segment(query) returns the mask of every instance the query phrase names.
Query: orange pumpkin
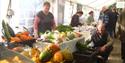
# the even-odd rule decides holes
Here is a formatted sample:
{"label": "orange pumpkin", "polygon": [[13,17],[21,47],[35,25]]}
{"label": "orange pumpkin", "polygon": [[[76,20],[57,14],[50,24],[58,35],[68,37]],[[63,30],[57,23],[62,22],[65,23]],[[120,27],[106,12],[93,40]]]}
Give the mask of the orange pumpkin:
{"label": "orange pumpkin", "polygon": [[10,40],[12,42],[21,42],[21,39],[18,37],[11,37]]}
{"label": "orange pumpkin", "polygon": [[20,35],[20,39],[24,41],[27,40],[28,40],[28,36],[24,35]]}
{"label": "orange pumpkin", "polygon": [[31,34],[27,31],[24,31],[23,33],[22,31],[22,35],[30,36],[28,35]]}
{"label": "orange pumpkin", "polygon": [[27,36],[27,40],[30,40],[34,38],[31,36]]}
{"label": "orange pumpkin", "polygon": [[21,35],[21,33],[17,33],[16,36],[16,37],[20,37]]}
{"label": "orange pumpkin", "polygon": [[53,57],[53,61],[56,62],[62,62],[63,60],[63,53],[62,55],[61,51],[59,51],[55,53]]}

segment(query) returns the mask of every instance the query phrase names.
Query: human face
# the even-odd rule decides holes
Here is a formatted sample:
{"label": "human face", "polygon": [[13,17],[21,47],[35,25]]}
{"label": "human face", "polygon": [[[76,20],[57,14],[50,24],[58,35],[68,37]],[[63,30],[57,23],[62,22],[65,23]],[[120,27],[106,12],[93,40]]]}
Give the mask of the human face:
{"label": "human face", "polygon": [[84,14],[79,14],[79,18],[80,17]]}
{"label": "human face", "polygon": [[50,6],[48,5],[44,5],[43,9],[44,7],[43,11],[44,9],[44,12],[49,12]]}
{"label": "human face", "polygon": [[97,26],[97,29],[100,34],[103,34],[105,31],[105,26],[100,24],[100,25]]}

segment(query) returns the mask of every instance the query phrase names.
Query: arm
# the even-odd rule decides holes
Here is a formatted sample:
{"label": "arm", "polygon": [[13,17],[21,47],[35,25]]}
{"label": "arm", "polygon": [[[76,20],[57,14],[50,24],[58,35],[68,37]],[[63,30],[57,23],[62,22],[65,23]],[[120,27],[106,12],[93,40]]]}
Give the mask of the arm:
{"label": "arm", "polygon": [[108,40],[107,44],[103,45],[106,47],[112,46],[113,44],[113,37],[112,39],[109,35],[108,37],[107,41]]}
{"label": "arm", "polygon": [[38,16],[35,16],[34,23],[34,37],[37,38],[38,38],[38,25],[40,20]]}
{"label": "arm", "polygon": [[56,26],[55,21],[53,18],[52,25],[52,29],[55,30]]}

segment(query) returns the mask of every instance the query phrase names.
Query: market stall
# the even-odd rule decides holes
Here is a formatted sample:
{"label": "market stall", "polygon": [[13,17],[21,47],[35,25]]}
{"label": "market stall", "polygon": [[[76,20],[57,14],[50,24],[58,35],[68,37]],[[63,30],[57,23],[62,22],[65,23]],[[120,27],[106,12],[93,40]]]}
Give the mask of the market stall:
{"label": "market stall", "polygon": [[[73,61],[73,52],[77,51],[76,44],[79,42],[83,43],[90,39],[91,34],[91,30],[95,29],[92,27],[83,26],[79,27],[71,28],[70,26],[60,25],[61,26],[57,27],[57,30],[55,31],[50,31],[52,32],[49,31],[43,34],[40,35],[42,36],[35,41],[30,35],[29,37],[29,33],[25,31],[26,32],[22,32],[15,34],[14,35],[14,31],[10,28],[9,29],[9,25],[8,25],[4,23],[3,22],[4,28],[4,30],[5,38],[8,44],[4,43],[5,46],[6,44],[8,49],[9,48],[11,50],[17,51],[22,55],[26,56],[27,57],[36,63],[39,63],[40,61],[47,62],[51,61],[58,62]],[[54,57],[55,55],[56,58],[52,60],[49,59],[55,58]],[[56,56],[56,52],[58,52],[57,55],[58,56]],[[10,39],[8,38],[9,36],[10,38]],[[50,55],[50,56],[47,55],[51,54]],[[60,59],[60,61],[57,60]],[[68,57],[66,56],[69,55]],[[13,32],[13,36],[12,34]],[[18,37],[18,41],[17,39]],[[86,47],[88,47],[87,45]],[[58,55],[59,53],[59,57]],[[8,31],[5,31],[6,30]],[[8,33],[9,32],[11,33]]]}

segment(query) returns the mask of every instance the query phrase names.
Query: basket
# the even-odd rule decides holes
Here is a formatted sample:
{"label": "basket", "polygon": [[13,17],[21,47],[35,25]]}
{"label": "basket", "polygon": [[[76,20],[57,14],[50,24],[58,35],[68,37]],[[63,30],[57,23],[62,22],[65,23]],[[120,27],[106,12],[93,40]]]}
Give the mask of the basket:
{"label": "basket", "polygon": [[76,63],[94,63],[96,61],[95,56],[96,56],[96,52],[81,52],[77,51],[73,53],[73,56]]}

